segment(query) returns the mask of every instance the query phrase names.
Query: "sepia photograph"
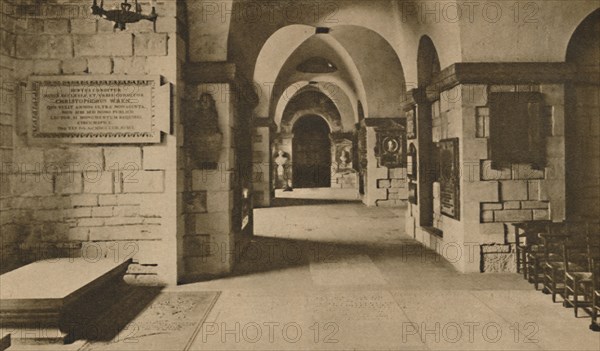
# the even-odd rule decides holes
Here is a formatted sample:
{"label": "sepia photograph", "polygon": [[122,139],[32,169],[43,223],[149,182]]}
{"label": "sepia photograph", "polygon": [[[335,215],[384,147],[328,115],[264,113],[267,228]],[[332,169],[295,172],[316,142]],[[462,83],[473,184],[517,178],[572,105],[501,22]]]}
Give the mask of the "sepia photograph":
{"label": "sepia photograph", "polygon": [[0,351],[411,351],[600,350],[600,0],[0,0]]}

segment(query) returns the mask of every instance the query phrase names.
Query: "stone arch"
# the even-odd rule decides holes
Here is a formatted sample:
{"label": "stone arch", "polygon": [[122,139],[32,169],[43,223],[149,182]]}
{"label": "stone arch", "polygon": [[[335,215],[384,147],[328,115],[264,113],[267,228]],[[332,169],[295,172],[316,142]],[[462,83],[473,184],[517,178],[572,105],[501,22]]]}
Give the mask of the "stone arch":
{"label": "stone arch", "polygon": [[[322,84],[336,84],[331,82],[316,82],[301,81],[293,84],[280,96],[275,109],[272,115],[275,123],[280,131],[285,109],[293,98],[306,91],[314,91],[319,92],[327,96],[335,105],[341,117],[340,122],[342,128],[350,130],[357,117],[356,112],[355,101],[353,97],[347,95],[351,93],[346,85],[341,87],[336,85],[335,92],[327,88],[329,86]],[[351,115],[344,115],[350,110]]]}
{"label": "stone arch", "polygon": [[342,131],[341,125],[339,122],[339,120],[335,114],[320,110],[316,109],[303,109],[297,111],[292,115],[284,122],[286,126],[289,126],[289,132],[291,132],[296,122],[301,118],[307,115],[315,115],[320,117],[325,120],[329,127],[331,133],[340,132]]}
{"label": "stone arch", "polygon": [[329,34],[315,34],[314,27],[306,25],[290,25],[278,29],[261,45],[253,71],[253,79],[259,93],[259,102],[254,114],[260,117],[267,117],[269,106],[273,106],[272,97],[277,91],[277,86],[287,87],[292,82],[279,80],[279,84],[273,80],[275,72],[279,74],[285,63],[302,44],[315,36],[319,36],[330,45],[342,61],[347,62],[350,69],[351,80],[355,86],[354,90],[362,102],[366,117],[399,117],[403,115],[402,107],[406,86],[403,68],[397,53],[390,43],[379,33],[366,27],[348,24],[331,27]]}
{"label": "stone arch", "polygon": [[314,34],[314,27],[306,25],[295,24],[280,28],[275,32],[266,40],[258,54],[253,74],[253,81],[258,94],[259,100],[258,105],[255,110],[256,115],[260,117],[267,117],[269,112],[269,106],[273,92],[274,83],[281,69],[291,54],[307,39]]}
{"label": "stone arch", "polygon": [[[359,71],[350,55],[338,41],[330,35],[319,34],[309,38],[287,59],[285,64],[281,69],[278,75],[272,95],[270,99],[270,109],[271,117],[284,90],[299,81],[308,81],[326,85],[330,88],[334,87],[338,91],[349,98],[355,107],[355,99],[366,100],[366,95],[363,83]],[[297,72],[297,65],[316,56],[322,57],[336,65],[337,71],[330,73],[315,73]]]}
{"label": "stone arch", "polygon": [[[356,25],[340,25],[331,28],[331,35],[348,51],[359,71],[366,94],[366,98],[360,98],[364,109],[365,117],[369,118],[384,117],[403,117],[402,103],[406,92],[406,86],[404,70],[395,49],[381,34],[371,29]],[[375,54],[368,50],[376,48]]]}
{"label": "stone arch", "polygon": [[[282,118],[280,125],[280,131],[290,133],[296,121],[306,115],[317,115],[324,119],[328,125],[331,132],[342,131],[342,120],[336,105],[326,94],[318,90],[308,89],[294,96],[286,106]],[[312,103],[319,98],[320,105]]]}
{"label": "stone arch", "polygon": [[597,9],[585,18],[574,31],[569,42],[565,57],[567,62],[573,65],[576,73],[571,84],[565,85],[565,109],[569,117],[565,122],[566,180],[566,214],[568,219],[579,219],[591,216],[590,209],[600,209],[600,187],[599,182],[600,158],[597,153],[600,148],[600,140],[597,136],[600,131],[600,116],[596,113],[600,107],[599,95],[600,97],[600,68],[598,64],[600,60],[600,9]]}
{"label": "stone arch", "polygon": [[[440,62],[438,54],[432,39],[426,35],[420,37],[417,53],[417,85],[419,89],[427,89],[433,82],[436,74],[440,72]],[[433,214],[434,210],[433,191],[433,185],[434,181],[432,177],[419,177],[418,182],[419,193],[418,198],[419,211],[414,213],[418,215],[418,225],[433,226]],[[424,102],[419,104],[418,113],[416,117],[419,138],[426,140],[431,140],[431,128],[432,112],[430,104]],[[414,150],[418,160],[412,161],[417,163],[419,169],[434,169],[432,154],[434,151],[429,142],[420,142],[417,150]],[[414,142],[409,145],[416,149]]]}
{"label": "stone arch", "polygon": [[590,41],[597,40],[600,29],[600,9],[597,9],[583,19],[571,35],[567,48],[565,56],[565,61],[577,64],[579,66],[583,65],[598,68],[598,59],[600,56],[600,47],[596,46],[588,46]]}
{"label": "stone arch", "polygon": [[420,39],[417,55],[417,83],[419,88],[425,87],[432,83],[433,77],[440,72],[441,68],[438,54],[434,44],[430,37],[424,34]]}

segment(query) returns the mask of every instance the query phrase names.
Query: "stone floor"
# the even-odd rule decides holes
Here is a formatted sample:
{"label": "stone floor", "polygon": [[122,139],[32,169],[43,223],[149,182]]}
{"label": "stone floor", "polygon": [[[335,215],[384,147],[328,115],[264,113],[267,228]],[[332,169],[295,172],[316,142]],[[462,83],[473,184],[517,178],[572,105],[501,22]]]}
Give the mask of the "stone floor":
{"label": "stone floor", "polygon": [[[560,303],[553,304],[549,296],[536,291],[517,274],[460,274],[433,252],[427,251],[403,233],[404,209],[368,208],[359,203],[320,203],[302,206],[290,201],[277,208],[255,210],[255,238],[247,251],[240,255],[240,263],[233,277],[169,288],[174,291],[222,291],[221,295],[190,348],[194,350],[600,350],[600,334],[588,331],[589,318],[574,318],[572,310],[563,308]],[[136,343],[122,344],[122,350],[136,350]],[[172,350],[172,344],[156,345],[156,350]]]}
{"label": "stone floor", "polygon": [[193,350],[522,350],[600,350],[600,334],[588,330],[589,318],[574,318],[572,310],[552,303],[550,297],[537,292],[517,274],[460,274],[434,253],[424,250],[403,232],[404,209],[368,208],[359,203],[304,205],[255,210],[256,248],[250,249],[234,277],[184,286],[178,289],[216,289],[224,291],[192,347]]}

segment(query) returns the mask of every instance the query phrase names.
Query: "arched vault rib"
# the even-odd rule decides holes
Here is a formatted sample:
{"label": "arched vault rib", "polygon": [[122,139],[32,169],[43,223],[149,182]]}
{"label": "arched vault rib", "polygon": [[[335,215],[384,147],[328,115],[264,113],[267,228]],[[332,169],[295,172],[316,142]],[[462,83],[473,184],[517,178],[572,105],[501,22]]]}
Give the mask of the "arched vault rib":
{"label": "arched vault rib", "polygon": [[[273,120],[280,131],[284,112],[288,104],[297,96],[307,91],[317,91],[325,95],[333,102],[341,116],[341,123],[345,131],[351,131],[357,121],[358,123],[357,102],[355,97],[348,87],[341,87],[332,82],[325,81],[312,84],[307,81],[301,81],[289,86],[280,96],[273,111]],[[336,89],[331,89],[332,85]]]}

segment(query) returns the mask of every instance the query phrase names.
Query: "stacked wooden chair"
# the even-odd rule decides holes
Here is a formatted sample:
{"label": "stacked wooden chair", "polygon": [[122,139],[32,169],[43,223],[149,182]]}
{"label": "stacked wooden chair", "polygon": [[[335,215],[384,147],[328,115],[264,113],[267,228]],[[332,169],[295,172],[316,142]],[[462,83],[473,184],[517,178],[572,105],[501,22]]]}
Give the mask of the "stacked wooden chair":
{"label": "stacked wooden chair", "polygon": [[600,324],[598,320],[600,313],[600,258],[592,258],[592,297],[591,316],[591,320],[590,329],[599,332],[600,330]]}
{"label": "stacked wooden chair", "polygon": [[558,296],[562,297],[563,306],[573,308],[575,317],[579,317],[579,312],[583,311],[591,317],[590,330],[600,331],[599,317],[600,313],[600,221],[581,220],[557,223],[548,221],[537,221],[514,224],[517,260],[517,271],[523,275],[538,290],[540,284],[543,284],[543,292],[552,295],[552,301],[556,302]]}
{"label": "stacked wooden chair", "polygon": [[557,240],[561,240],[564,236],[564,223],[554,223],[551,222],[532,226],[525,230],[525,235],[529,243],[524,251],[524,267],[525,265],[524,276],[529,282],[534,284],[536,290],[539,290],[539,285],[543,283],[544,277],[544,265],[548,262],[553,262],[560,261],[560,247],[555,244]]}
{"label": "stacked wooden chair", "polygon": [[564,299],[566,272],[584,272],[588,266],[588,256],[586,251],[587,229],[587,223],[583,222],[567,222],[562,225],[561,230],[552,234],[541,234],[544,242],[544,250],[545,254],[543,264],[544,292],[552,295],[552,301],[556,302],[557,294]]}
{"label": "stacked wooden chair", "polygon": [[[600,256],[600,224],[596,223],[586,223],[585,236],[577,235],[577,241],[571,240],[565,247],[565,258],[567,265],[565,269],[564,286],[564,296],[563,305],[566,307],[573,307],[575,316],[578,317],[578,312],[581,307],[588,315],[592,315],[592,302],[594,293],[593,288],[593,277],[594,263]],[[569,266],[568,262],[579,260],[582,266]]]}
{"label": "stacked wooden chair", "polygon": [[514,240],[516,244],[516,265],[517,273],[523,274],[524,278],[528,280],[527,261],[527,254],[531,251],[536,249],[537,240],[539,232],[545,230],[547,226],[552,221],[545,220],[541,221],[533,221],[513,223],[514,231]]}

